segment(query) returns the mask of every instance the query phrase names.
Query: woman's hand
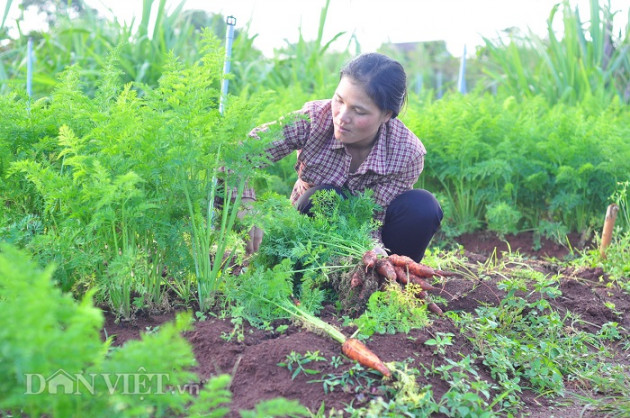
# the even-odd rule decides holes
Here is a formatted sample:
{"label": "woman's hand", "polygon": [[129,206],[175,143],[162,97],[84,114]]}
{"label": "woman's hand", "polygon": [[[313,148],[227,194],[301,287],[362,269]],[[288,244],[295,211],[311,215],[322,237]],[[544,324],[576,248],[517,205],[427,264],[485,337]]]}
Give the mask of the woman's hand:
{"label": "woman's hand", "polygon": [[384,248],[378,245],[377,245],[371,250],[374,251],[377,255],[378,256],[383,257],[387,257],[388,255]]}
{"label": "woman's hand", "polygon": [[263,231],[259,228],[257,226],[253,226],[249,232],[249,240],[246,246],[246,255],[250,255],[258,251],[263,237]]}
{"label": "woman's hand", "polygon": [[[262,241],[263,235],[263,231],[256,226],[252,226],[249,232],[249,238],[246,244],[246,254],[250,255],[258,251],[260,247]],[[256,200],[249,198],[243,198],[242,201],[243,209],[239,211],[237,215],[239,219],[241,219],[252,212],[252,203]]]}

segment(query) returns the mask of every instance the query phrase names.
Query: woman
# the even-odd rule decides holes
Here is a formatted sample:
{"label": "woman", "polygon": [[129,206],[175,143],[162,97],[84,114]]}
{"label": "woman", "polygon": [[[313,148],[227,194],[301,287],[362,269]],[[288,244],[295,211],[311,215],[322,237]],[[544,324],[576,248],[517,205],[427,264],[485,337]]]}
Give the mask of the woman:
{"label": "woman", "polygon": [[[420,262],[432,237],[440,226],[443,214],[439,204],[430,192],[413,188],[423,168],[425,149],[421,142],[397,117],[407,98],[405,70],[397,61],[379,53],[369,53],[358,56],[341,70],[339,83],[332,99],[307,102],[299,112],[307,117],[283,128],[283,139],[274,141],[268,151],[272,161],[276,161],[297,150],[296,169],[298,176],[291,195],[291,201],[300,212],[307,214],[311,207],[311,196],[318,190],[335,190],[343,195],[348,192],[353,194],[372,188],[374,201],[384,210],[375,213],[375,218],[382,223],[376,237],[387,252],[411,257]],[[257,251],[262,239],[262,232],[254,227],[247,251]],[[248,193],[243,197],[246,202],[253,199],[253,195]],[[254,129],[253,136],[265,127]]]}

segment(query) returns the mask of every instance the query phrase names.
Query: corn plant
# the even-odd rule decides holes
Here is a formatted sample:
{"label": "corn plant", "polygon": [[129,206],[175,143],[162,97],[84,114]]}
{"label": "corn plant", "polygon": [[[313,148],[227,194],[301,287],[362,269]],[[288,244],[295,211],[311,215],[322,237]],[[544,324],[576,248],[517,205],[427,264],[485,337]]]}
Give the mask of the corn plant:
{"label": "corn plant", "polygon": [[[512,33],[508,43],[501,39],[496,41],[485,39],[485,50],[490,64],[488,74],[510,94],[517,96],[542,94],[550,103],[560,102],[574,104],[588,97],[594,97],[606,103],[616,96],[627,102],[630,98],[630,39],[627,28],[621,32],[619,38],[613,38],[612,19],[614,14],[611,10],[609,1],[602,5],[599,0],[590,0],[590,21],[587,29],[581,18],[578,8],[573,9],[566,0],[553,7],[547,20],[547,39],[545,40],[530,32],[525,38]],[[561,6],[562,8],[563,33],[560,39],[554,30],[554,22]]]}
{"label": "corn plant", "polygon": [[[105,58],[114,49],[119,48],[119,65],[122,71],[121,77],[124,82],[133,81],[155,86],[169,59],[170,52],[186,63],[191,65],[201,57],[199,47],[204,26],[210,28],[217,35],[224,33],[224,26],[217,22],[222,20],[199,11],[187,11],[183,9],[184,1],[178,3],[172,11],[167,9],[165,0],[145,0],[142,4],[142,13],[138,22],[134,19],[131,23],[120,22],[115,18],[111,21],[99,16],[95,10],[88,7],[81,8],[79,13],[69,13],[63,2],[56,5],[50,16],[50,28],[45,31],[35,31],[27,34],[21,31],[20,22],[25,18],[21,17],[17,20],[18,37],[8,40],[7,45],[0,49],[0,80],[2,91],[23,83],[26,75],[25,59],[26,45],[29,38],[33,39],[35,59],[33,82],[34,97],[43,97],[54,89],[58,81],[58,74],[70,65],[77,64],[81,69],[80,78],[87,82],[86,91],[93,94],[98,80],[103,76],[107,62]],[[6,9],[7,13],[12,4],[10,0]],[[150,20],[155,15],[155,21]]]}

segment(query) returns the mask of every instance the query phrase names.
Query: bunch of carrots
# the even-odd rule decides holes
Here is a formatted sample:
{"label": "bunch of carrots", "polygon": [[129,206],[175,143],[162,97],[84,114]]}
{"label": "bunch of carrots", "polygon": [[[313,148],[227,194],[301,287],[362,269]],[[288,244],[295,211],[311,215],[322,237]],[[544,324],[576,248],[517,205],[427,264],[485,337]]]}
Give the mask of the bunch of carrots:
{"label": "bunch of carrots", "polygon": [[[397,282],[404,286],[410,283],[417,285],[422,289],[416,296],[426,301],[428,310],[438,315],[443,315],[442,311],[435,303],[431,302],[427,293],[429,291],[445,291],[428,283],[425,279],[436,277],[444,277],[452,275],[452,273],[432,268],[423,264],[416,262],[409,257],[395,254],[379,258],[375,251],[371,250],[363,254],[362,260],[366,272],[372,268],[381,276],[390,282]],[[357,271],[351,278],[351,287],[359,287],[362,283],[361,276]]]}

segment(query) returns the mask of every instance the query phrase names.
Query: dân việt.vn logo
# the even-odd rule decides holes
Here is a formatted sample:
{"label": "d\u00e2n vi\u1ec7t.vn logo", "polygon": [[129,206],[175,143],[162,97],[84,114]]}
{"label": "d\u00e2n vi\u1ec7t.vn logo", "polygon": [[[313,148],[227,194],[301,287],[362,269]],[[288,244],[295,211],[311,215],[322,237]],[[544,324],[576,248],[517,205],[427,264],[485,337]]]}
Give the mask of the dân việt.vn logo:
{"label": "d\u00e2n vi\u1ec7t.vn logo", "polygon": [[199,384],[169,385],[169,373],[148,373],[142,366],[137,372],[127,373],[69,373],[61,368],[49,375],[34,373],[25,374],[26,382],[25,395],[47,394],[82,395],[102,393],[129,395],[157,395],[170,394],[175,392],[197,394],[199,390]]}

